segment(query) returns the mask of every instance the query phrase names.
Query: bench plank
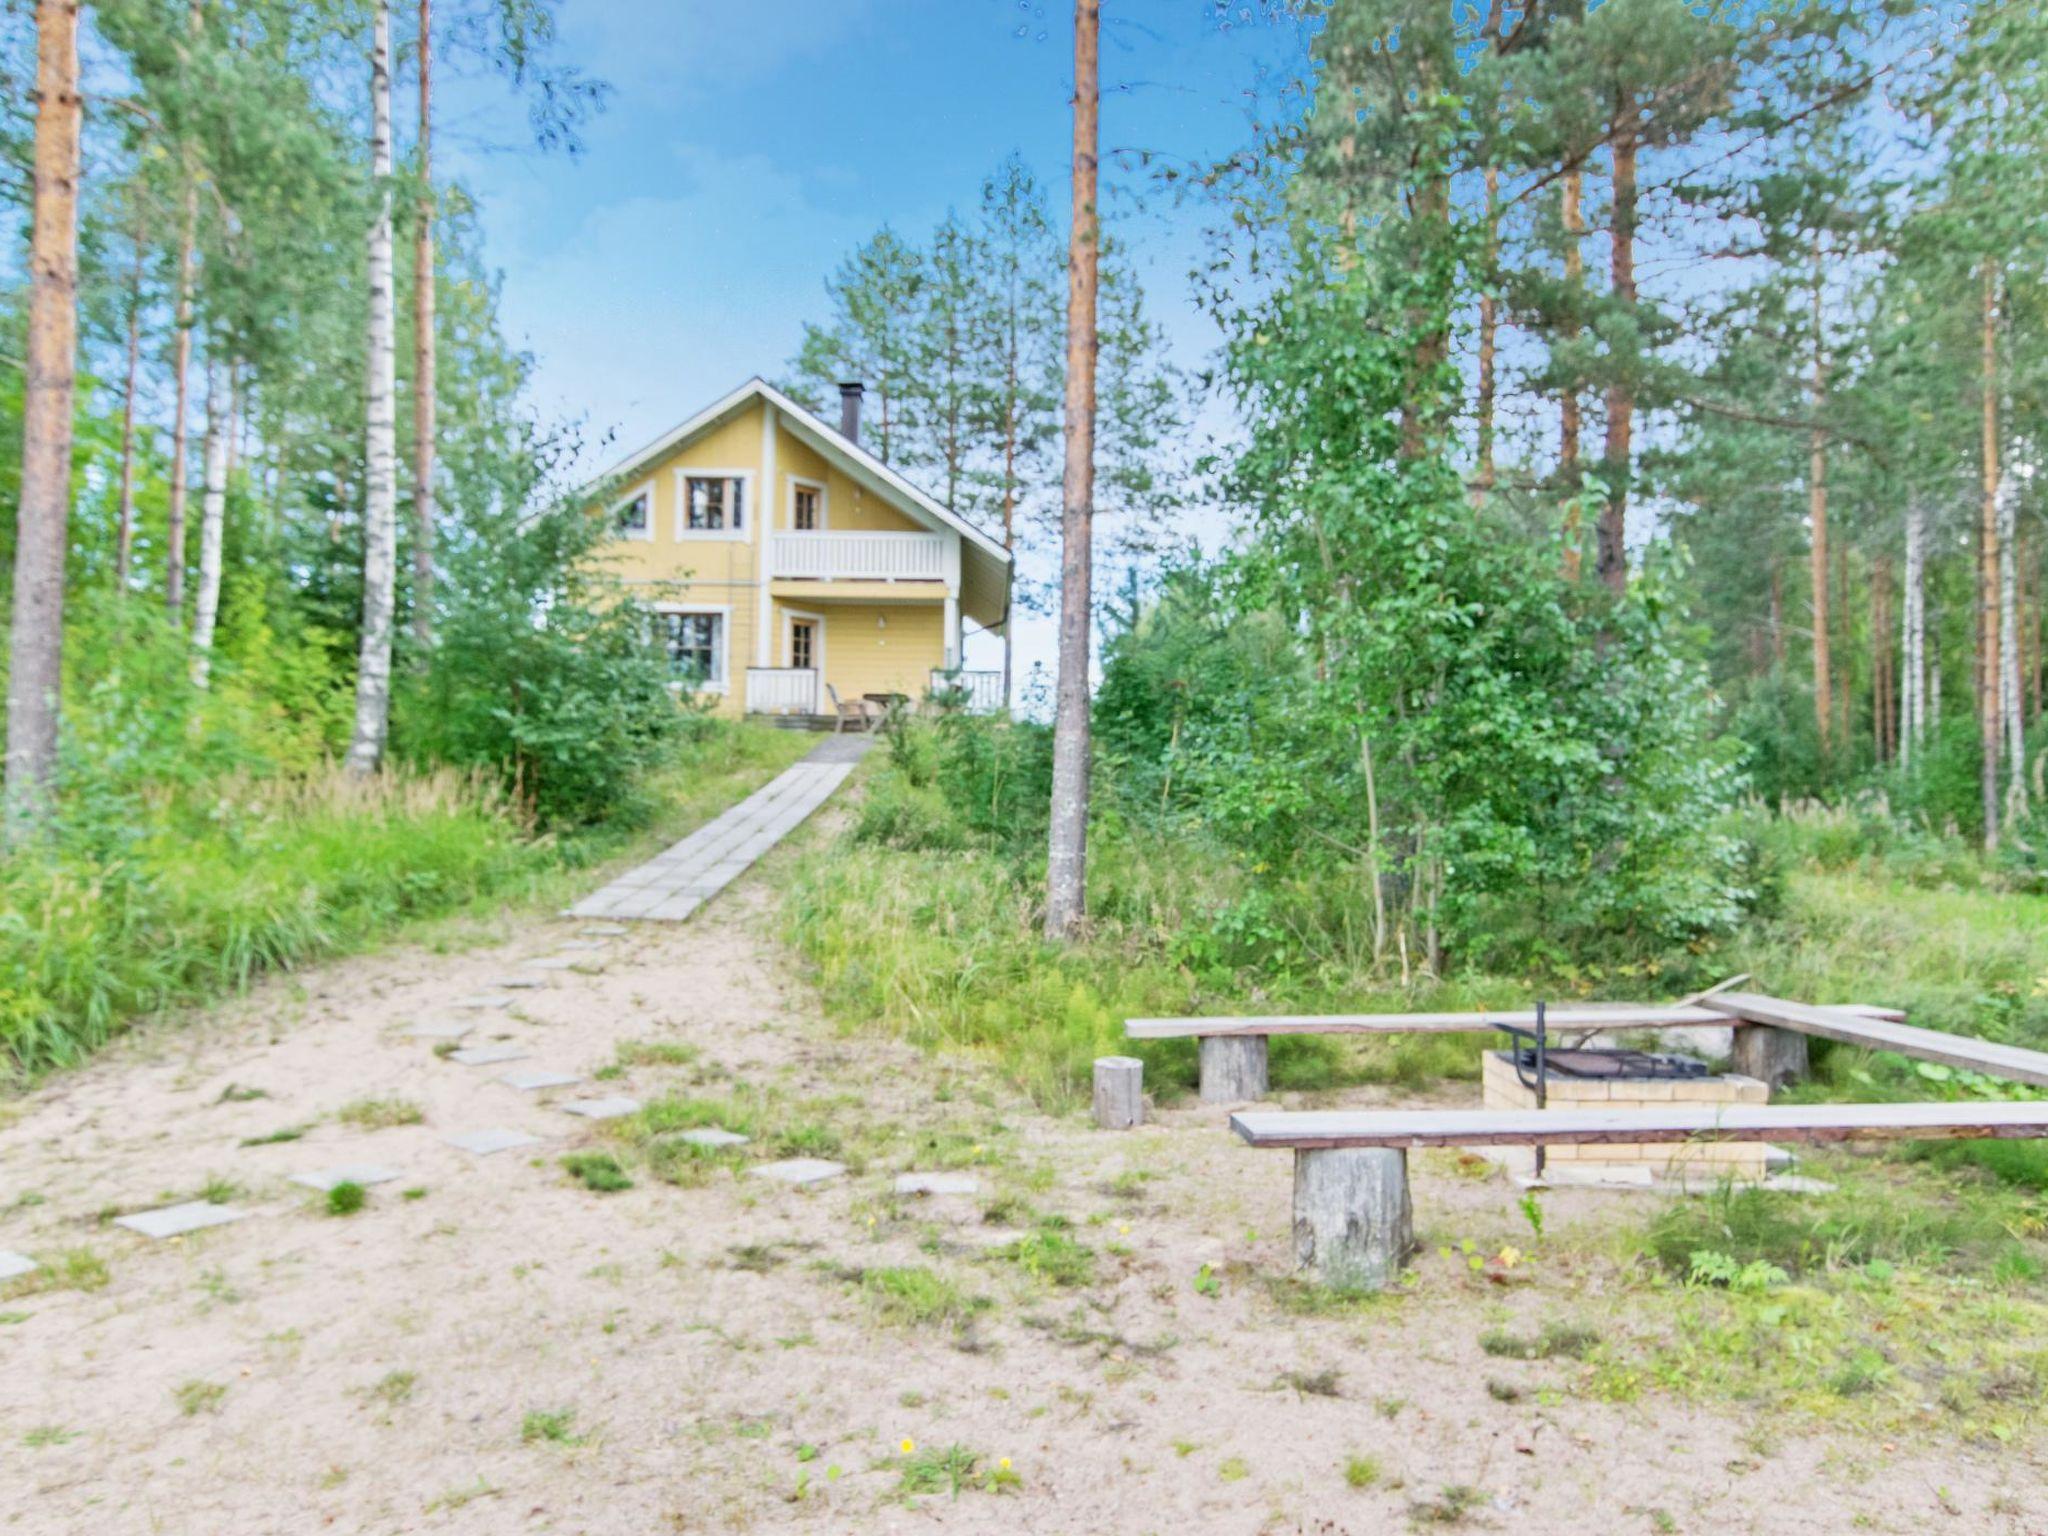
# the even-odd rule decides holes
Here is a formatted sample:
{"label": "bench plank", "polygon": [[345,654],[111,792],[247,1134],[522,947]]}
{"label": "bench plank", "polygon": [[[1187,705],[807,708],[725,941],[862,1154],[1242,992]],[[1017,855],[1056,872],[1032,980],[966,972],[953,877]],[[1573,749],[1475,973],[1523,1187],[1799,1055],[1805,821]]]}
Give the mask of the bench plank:
{"label": "bench plank", "polygon": [[1694,1139],[1823,1142],[1880,1139],[2048,1138],[2048,1102],[1974,1102],[1962,1103],[1735,1105],[1680,1103],[1649,1109],[1501,1111],[1460,1110],[1287,1112],[1253,1111],[1231,1115],[1231,1128],[1252,1147],[1297,1149],[1674,1142]]}
{"label": "bench plank", "polygon": [[1848,1010],[1815,1008],[1801,1003],[1754,994],[1727,993],[1704,1000],[1702,1006],[1724,1014],[1732,1021],[1783,1028],[1843,1043],[1891,1052],[2048,1088],[2048,1053],[1909,1025],[1885,1019],[1849,1014]]}
{"label": "bench plank", "polygon": [[[1533,1031],[1536,1020],[1533,1008],[1487,1012],[1432,1012],[1309,1016],[1263,1016],[1191,1018],[1136,1018],[1125,1021],[1126,1038],[1141,1039],[1251,1035],[1441,1032],[1488,1032],[1504,1026]],[[1748,1021],[1713,1005],[1727,1000],[1717,996],[1705,1003],[1689,1005],[1585,1004],[1563,1005],[1546,1009],[1546,1025],[1552,1030],[1659,1028],[1685,1026],[1725,1026]],[[1901,1010],[1852,1003],[1813,1012],[1876,1020],[1903,1019]]]}

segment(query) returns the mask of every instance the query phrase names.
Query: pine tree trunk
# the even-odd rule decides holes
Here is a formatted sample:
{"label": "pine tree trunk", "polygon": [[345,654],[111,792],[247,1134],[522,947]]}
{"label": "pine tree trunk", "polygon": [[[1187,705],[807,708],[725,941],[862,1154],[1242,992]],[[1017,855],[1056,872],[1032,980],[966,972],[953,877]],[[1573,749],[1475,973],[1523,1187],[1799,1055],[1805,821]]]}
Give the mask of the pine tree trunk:
{"label": "pine tree trunk", "polygon": [[1998,495],[2000,472],[1996,321],[1997,309],[1996,268],[1987,260],[1982,268],[1980,366],[1981,464],[1977,598],[1976,692],[1980,734],[1980,783],[1983,823],[1983,843],[1987,852],[1995,851],[1999,841],[1998,759],[2001,740],[1998,685],[1999,627],[1999,534]]}
{"label": "pine tree trunk", "polygon": [[[1002,518],[1003,546],[1014,567],[1015,532],[1018,370],[1016,325],[1013,311],[1010,324],[1006,390]],[[1013,706],[1014,624],[1014,596],[1004,616],[1002,664],[1002,698],[1005,712]]]}
{"label": "pine tree trunk", "polygon": [[1479,302],[1479,324],[1477,370],[1477,486],[1483,491],[1490,491],[1495,483],[1495,417],[1497,326],[1496,301],[1493,291],[1494,269],[1499,254],[1498,169],[1489,163],[1484,172],[1485,200],[1484,253],[1486,276]]}
{"label": "pine tree trunk", "polygon": [[2004,812],[2008,824],[2024,819],[2027,813],[2025,726],[2021,706],[2020,655],[2018,610],[2017,512],[2019,476],[2009,461],[2001,471],[1997,515],[1999,546],[1999,639],[1997,684],[2007,772]]}
{"label": "pine tree trunk", "polygon": [[202,690],[210,684],[211,655],[218,615],[224,540],[225,497],[232,410],[227,383],[227,371],[218,356],[209,355],[206,370],[206,399],[207,421],[204,439],[199,566],[192,636],[192,677]]}
{"label": "pine tree trunk", "polygon": [[1085,912],[1085,870],[1090,758],[1089,656],[1092,607],[1091,583],[1099,230],[1097,206],[1100,0],[1075,0],[1072,195],[1065,398],[1061,601],[1045,933],[1052,940],[1072,935]]}
{"label": "pine tree trunk", "polygon": [[1810,406],[1815,423],[1809,434],[1810,585],[1812,609],[1812,683],[1817,737],[1823,761],[1831,752],[1832,665],[1831,616],[1827,583],[1829,546],[1826,441],[1818,423],[1826,393],[1826,369],[1822,331],[1822,296],[1821,275],[1816,245],[1811,302],[1813,352],[1809,388]]}
{"label": "pine tree trunk", "polygon": [[167,517],[165,602],[174,623],[183,623],[188,486],[191,336],[193,321],[193,289],[198,201],[197,181],[188,167],[178,270],[178,292],[174,316],[173,369],[175,391]]}
{"label": "pine tree trunk", "polygon": [[44,814],[57,755],[77,341],[77,224],[83,108],[79,84],[79,0],[37,0],[35,14],[37,59],[27,335],[22,410],[23,434],[13,578],[5,753],[5,831],[10,841],[25,834]]}
{"label": "pine tree trunk", "polygon": [[1872,562],[1870,588],[1871,721],[1875,761],[1880,764],[1889,762],[1894,754],[1892,653],[1888,641],[1891,625],[1891,577],[1889,558],[1881,553]]}
{"label": "pine tree trunk", "polygon": [[423,662],[432,639],[434,590],[437,352],[435,270],[435,200],[432,188],[432,48],[432,0],[418,0],[419,89],[418,153],[421,191],[415,213],[414,280],[415,355],[414,359],[413,598],[412,631]]}
{"label": "pine tree trunk", "polygon": [[[1582,562],[1579,490],[1582,419],[1581,403],[1576,377],[1566,379],[1560,398],[1560,437],[1557,479],[1565,495],[1571,498],[1565,516],[1563,535],[1563,572],[1567,581],[1579,580]],[[1575,168],[1563,177],[1560,216],[1565,236],[1564,269],[1570,314],[1559,329],[1567,343],[1578,337],[1577,306],[1583,282],[1582,217],[1583,173]]]}
{"label": "pine tree trunk", "polygon": [[139,226],[135,235],[128,318],[126,364],[122,416],[121,461],[115,573],[115,589],[118,595],[126,596],[132,572],[135,519],[135,422],[140,356],[142,297],[144,274],[144,246]]}
{"label": "pine tree trunk", "polygon": [[373,215],[368,237],[367,418],[365,473],[363,611],[354,728],[346,763],[357,774],[373,773],[381,763],[388,735],[396,554],[394,278],[390,180],[392,170],[389,0],[374,0],[371,68]]}
{"label": "pine tree trunk", "polygon": [[[1606,391],[1605,467],[1610,489],[1600,517],[1597,542],[1597,571],[1602,581],[1617,594],[1627,586],[1625,527],[1628,488],[1632,465],[1633,384],[1620,372]],[[1613,212],[1611,287],[1614,300],[1631,312],[1637,303],[1634,256],[1637,215],[1637,147],[1632,100],[1618,114],[1618,131],[1611,147]]]}

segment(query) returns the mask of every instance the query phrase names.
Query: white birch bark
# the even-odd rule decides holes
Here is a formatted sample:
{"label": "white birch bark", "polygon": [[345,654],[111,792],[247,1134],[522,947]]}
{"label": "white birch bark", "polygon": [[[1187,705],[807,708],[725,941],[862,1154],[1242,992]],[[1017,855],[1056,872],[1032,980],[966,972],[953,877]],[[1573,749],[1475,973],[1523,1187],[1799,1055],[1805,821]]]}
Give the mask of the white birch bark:
{"label": "white birch bark", "polygon": [[192,674],[195,684],[203,689],[210,685],[211,654],[218,617],[223,555],[227,462],[233,409],[226,380],[227,374],[218,357],[209,354],[206,375],[207,422],[204,436],[199,565],[192,639],[193,647]]}
{"label": "white birch bark", "polygon": [[1998,688],[2007,767],[2006,812],[2008,822],[2024,817],[2027,807],[2024,718],[2021,707],[2020,650],[2017,592],[2017,510],[2020,480],[2025,476],[2023,450],[2017,443],[2005,460],[1997,494],[1997,515],[1999,543],[1999,623]]}
{"label": "white birch bark", "polygon": [[368,240],[369,312],[367,330],[368,379],[364,517],[364,593],[354,729],[347,757],[348,768],[359,775],[374,772],[381,763],[388,735],[396,557],[395,328],[391,189],[392,149],[389,0],[375,0],[371,62],[371,165],[375,205]]}
{"label": "white birch bark", "polygon": [[1909,498],[1905,530],[1904,581],[1901,648],[1900,765],[1910,769],[1922,743],[1925,720],[1924,588],[1925,584],[1925,504],[1917,494]]}

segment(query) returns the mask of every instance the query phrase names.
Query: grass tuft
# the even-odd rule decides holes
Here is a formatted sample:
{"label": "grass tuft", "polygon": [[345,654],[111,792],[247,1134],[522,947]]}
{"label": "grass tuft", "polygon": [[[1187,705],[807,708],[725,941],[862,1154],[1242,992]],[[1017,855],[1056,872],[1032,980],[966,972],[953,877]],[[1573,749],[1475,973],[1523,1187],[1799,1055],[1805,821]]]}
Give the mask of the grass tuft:
{"label": "grass tuft", "polygon": [[598,1152],[580,1152],[563,1156],[560,1164],[566,1172],[590,1191],[602,1194],[622,1191],[633,1187],[633,1181],[612,1154]]}

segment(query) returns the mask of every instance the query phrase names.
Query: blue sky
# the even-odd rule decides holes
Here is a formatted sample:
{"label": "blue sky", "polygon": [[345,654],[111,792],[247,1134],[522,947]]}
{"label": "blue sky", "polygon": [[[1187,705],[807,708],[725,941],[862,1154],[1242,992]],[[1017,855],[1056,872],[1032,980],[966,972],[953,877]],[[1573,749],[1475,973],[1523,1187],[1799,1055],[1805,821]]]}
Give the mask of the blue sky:
{"label": "blue sky", "polygon": [[[919,240],[950,207],[971,208],[983,177],[1011,150],[1021,151],[1065,209],[1071,79],[1071,6],[1052,0],[562,0],[559,54],[612,86],[606,111],[586,128],[581,156],[543,155],[519,143],[523,121],[491,82],[453,81],[443,88],[442,162],[479,195],[488,259],[503,272],[506,327],[537,356],[536,403],[550,416],[583,418],[591,459],[650,438],[752,374],[776,375],[797,344],[803,321],[824,314],[823,279],[849,250],[885,222]],[[1107,0],[1103,40],[1103,148],[1200,160],[1244,142],[1254,95],[1288,57],[1289,38],[1231,6],[1221,22],[1214,0]],[[1174,207],[1138,176],[1106,172],[1128,194],[1110,204],[1140,213],[1125,234],[1145,256],[1150,295],[1183,363],[1199,362],[1213,335],[1190,301],[1185,275],[1204,214]],[[1050,654],[1049,638],[1028,622],[1019,632],[1027,662]]]}

